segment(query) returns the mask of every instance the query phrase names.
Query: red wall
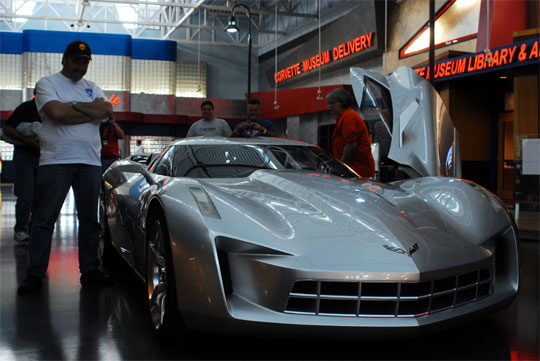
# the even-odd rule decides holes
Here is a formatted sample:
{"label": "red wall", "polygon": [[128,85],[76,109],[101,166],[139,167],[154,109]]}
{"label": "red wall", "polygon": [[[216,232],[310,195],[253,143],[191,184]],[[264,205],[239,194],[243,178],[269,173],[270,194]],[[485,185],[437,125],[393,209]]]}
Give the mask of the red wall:
{"label": "red wall", "polygon": [[[513,32],[525,30],[527,29],[528,16],[539,16],[536,14],[528,14],[527,9],[527,0],[482,0],[480,14],[477,43],[477,52],[481,51],[487,48],[494,48],[513,43]],[[486,28],[487,6],[489,1],[489,19],[487,19],[490,23],[489,30],[489,43],[486,47]]]}
{"label": "red wall", "polygon": [[292,116],[317,112],[328,109],[325,97],[332,91],[337,88],[346,88],[352,97],[354,95],[350,86],[342,85],[321,86],[321,92],[322,100],[317,100],[317,95],[318,87],[303,88],[280,90],[277,93],[277,100],[279,107],[278,111],[274,109],[275,91],[260,92],[252,93],[251,96],[260,100],[262,107],[262,118],[271,119],[283,118],[288,116]]}
{"label": "red wall", "polygon": [[513,32],[525,30],[527,29],[527,0],[499,0],[494,2],[493,6],[492,27],[490,39],[490,47],[493,48],[513,43]]}

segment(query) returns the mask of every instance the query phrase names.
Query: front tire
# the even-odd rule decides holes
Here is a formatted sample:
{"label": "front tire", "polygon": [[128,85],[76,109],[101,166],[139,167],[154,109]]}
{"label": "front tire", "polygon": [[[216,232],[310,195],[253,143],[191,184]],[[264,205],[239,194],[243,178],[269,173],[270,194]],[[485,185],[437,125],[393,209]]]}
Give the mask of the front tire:
{"label": "front tire", "polygon": [[103,194],[101,194],[99,204],[99,221],[101,228],[99,239],[98,250],[98,256],[100,259],[102,264],[107,267],[112,267],[116,263],[114,246],[113,247],[105,209],[106,205],[103,199]]}
{"label": "front tire", "polygon": [[156,212],[151,218],[147,249],[147,258],[146,277],[149,312],[153,328],[157,336],[165,338],[169,340],[173,337],[179,334],[181,330],[179,313],[177,306],[176,287],[170,245],[170,240],[164,218],[161,212]]}

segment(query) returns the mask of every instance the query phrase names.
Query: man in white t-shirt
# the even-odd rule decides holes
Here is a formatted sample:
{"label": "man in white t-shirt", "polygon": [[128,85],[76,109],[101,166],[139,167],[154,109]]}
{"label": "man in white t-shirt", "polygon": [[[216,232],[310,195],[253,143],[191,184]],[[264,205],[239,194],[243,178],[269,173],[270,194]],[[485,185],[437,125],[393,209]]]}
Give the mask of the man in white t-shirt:
{"label": "man in white t-shirt", "polygon": [[19,294],[26,294],[38,291],[42,286],[42,280],[45,276],[49,260],[52,236],[55,224],[69,189],[73,188],[79,224],[78,236],[79,256],[79,266],[82,284],[111,284],[111,278],[99,270],[98,250],[100,227],[97,216],[98,212],[98,200],[101,183],[101,145],[99,129],[101,122],[107,122],[113,115],[112,105],[106,98],[102,90],[94,83],[83,78],[87,71],[91,57],[90,47],[82,41],[74,41],[67,46],[62,59],[63,68],[60,72],[41,78],[36,85],[36,104],[43,123],[39,136],[41,150],[38,169],[35,208],[33,212],[29,247],[28,252],[29,264],[24,281],[18,290]]}
{"label": "man in white t-shirt", "polygon": [[145,149],[143,145],[141,140],[139,139],[137,139],[136,142],[136,147],[135,154],[141,154],[145,153]]}
{"label": "man in white t-shirt", "polygon": [[218,136],[229,137],[232,133],[231,129],[227,122],[223,119],[218,118],[214,118],[214,106],[212,102],[208,100],[202,102],[201,107],[202,114],[203,118],[193,123],[189,129],[187,133],[186,137],[201,136]]}

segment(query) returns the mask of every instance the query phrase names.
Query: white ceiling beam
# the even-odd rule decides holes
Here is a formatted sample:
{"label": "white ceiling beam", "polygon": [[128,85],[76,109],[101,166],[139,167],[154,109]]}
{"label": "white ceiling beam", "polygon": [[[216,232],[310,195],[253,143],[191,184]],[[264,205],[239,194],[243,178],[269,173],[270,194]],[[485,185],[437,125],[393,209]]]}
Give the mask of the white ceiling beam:
{"label": "white ceiling beam", "polygon": [[178,20],[174,27],[167,32],[163,38],[163,39],[167,39],[178,27],[180,27],[185,20],[189,18],[189,16],[205,1],[203,0],[198,0],[196,4],[195,8],[190,8],[189,10],[185,11],[184,15]]}
{"label": "white ceiling beam", "polygon": [[[126,24],[130,24],[142,26],[167,27],[195,28],[199,29],[199,26],[195,24],[182,24],[177,26],[178,23],[166,22],[134,21],[133,22],[127,21],[121,21],[118,19],[94,18],[86,18],[83,22],[92,23],[119,24],[119,25]],[[0,14],[0,20],[9,19],[43,20],[56,21],[65,21],[75,23],[78,21],[78,17],[52,16],[30,15],[6,15]],[[224,30],[224,27],[205,25],[201,25],[200,28],[204,30]],[[257,32],[267,34],[274,34],[273,30],[264,30],[262,29]],[[282,35],[286,35],[286,32],[278,31],[278,34]],[[243,32],[248,31],[241,28],[240,31]]]}
{"label": "white ceiling beam", "polygon": [[[136,38],[140,37],[177,40],[173,37],[184,38],[181,32],[174,33],[179,29],[187,29],[186,34],[192,29],[201,29],[201,37],[210,42],[204,44],[245,46],[248,25],[243,21],[244,27],[236,37],[215,37],[223,32],[225,26],[220,26],[226,21],[234,3],[242,2],[249,6],[253,27],[254,43],[264,51],[273,44],[275,8],[278,7],[278,34],[280,38],[294,36],[302,27],[289,34],[289,27],[292,18],[304,18],[303,21],[317,18],[314,0],[240,0],[233,2],[222,0],[159,0],[155,2],[148,0],[22,0],[36,3],[31,16],[18,15],[13,7],[14,0],[0,0],[0,22],[5,23],[5,31],[19,31],[30,28],[28,24],[17,20],[40,20],[44,22],[43,29],[47,30],[55,23],[62,23],[68,31],[79,31],[88,24],[101,27],[106,34],[108,25],[125,25],[122,31]],[[137,14],[132,21],[120,21],[119,13],[121,4],[126,5],[133,9]],[[200,26],[193,16],[197,16],[196,9],[204,13],[204,21]],[[238,8],[234,11],[241,17],[240,13],[247,14],[246,9]],[[197,33],[189,37],[177,41],[188,43]],[[158,29],[159,33],[147,32]]]}
{"label": "white ceiling beam", "polygon": [[[114,4],[119,3],[135,5],[143,5],[162,6],[173,7],[194,8],[198,8],[215,11],[224,12],[231,12],[232,7],[217,5],[200,5],[184,2],[178,2],[158,1],[154,2],[134,0],[91,0],[93,4],[101,2],[106,3],[112,3]],[[317,18],[316,14],[299,13],[291,12],[278,12],[278,16],[283,16],[307,18]],[[274,11],[256,8],[250,9],[252,14],[257,14],[274,15]],[[245,9],[239,8],[234,12],[246,12]]]}
{"label": "white ceiling beam", "polygon": [[[287,12],[278,12],[278,16],[296,17],[305,18],[317,18],[317,15],[303,13]],[[200,8],[216,11],[229,12],[233,9],[226,6],[212,5],[204,5]],[[270,15],[275,15],[274,11],[270,10],[260,9],[255,8],[253,9],[250,8],[250,12],[253,14]],[[242,12],[248,12],[244,9],[240,7],[235,10],[235,13]]]}

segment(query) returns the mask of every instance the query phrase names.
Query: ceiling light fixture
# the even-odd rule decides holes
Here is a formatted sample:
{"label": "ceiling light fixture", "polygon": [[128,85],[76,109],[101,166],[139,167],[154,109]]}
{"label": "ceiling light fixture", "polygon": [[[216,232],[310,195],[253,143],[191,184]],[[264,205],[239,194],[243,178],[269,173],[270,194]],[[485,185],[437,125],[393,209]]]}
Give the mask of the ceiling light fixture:
{"label": "ceiling light fixture", "polygon": [[239,7],[243,7],[247,11],[248,21],[249,26],[248,27],[248,71],[247,94],[247,100],[249,101],[251,97],[251,54],[252,50],[251,27],[251,11],[246,5],[242,4],[237,4],[231,9],[231,13],[228,20],[228,24],[224,30],[230,33],[235,33],[239,31],[236,20],[234,16],[235,10]]}
{"label": "ceiling light fixture", "polygon": [[235,17],[231,14],[229,17],[228,22],[228,24],[224,30],[230,33],[235,33],[239,31]]}

